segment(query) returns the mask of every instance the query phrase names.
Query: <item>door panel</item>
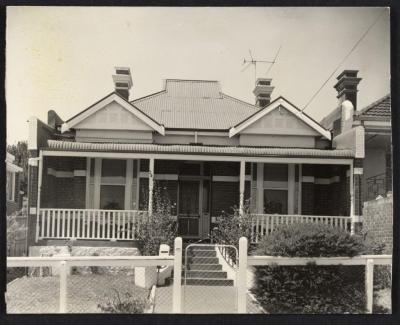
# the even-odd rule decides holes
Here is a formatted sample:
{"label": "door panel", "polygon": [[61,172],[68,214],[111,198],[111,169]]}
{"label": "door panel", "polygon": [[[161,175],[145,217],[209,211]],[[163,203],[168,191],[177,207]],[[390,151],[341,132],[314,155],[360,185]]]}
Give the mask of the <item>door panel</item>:
{"label": "door panel", "polygon": [[180,181],[179,186],[179,205],[178,228],[178,234],[184,236],[193,236],[197,237],[199,234],[199,216],[200,218],[199,209],[199,181]]}

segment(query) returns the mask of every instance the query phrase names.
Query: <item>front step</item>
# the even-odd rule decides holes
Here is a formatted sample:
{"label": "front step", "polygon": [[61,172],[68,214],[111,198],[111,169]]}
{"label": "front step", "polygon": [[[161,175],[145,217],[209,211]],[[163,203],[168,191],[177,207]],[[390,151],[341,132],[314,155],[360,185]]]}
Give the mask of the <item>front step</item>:
{"label": "front step", "polygon": [[[214,279],[218,278],[225,279],[227,278],[227,272],[218,270],[214,271],[205,270],[197,271],[189,270],[187,271],[186,272],[186,277],[189,278],[194,278],[211,279],[215,278]],[[184,271],[183,274],[184,276]]]}
{"label": "front step", "polygon": [[205,250],[195,249],[193,250],[189,250],[187,256],[190,257],[216,257],[216,251],[214,250]]}
{"label": "front step", "polygon": [[218,264],[219,262],[218,257],[187,257],[187,259],[186,263],[189,264]]}
{"label": "front step", "polygon": [[[211,278],[203,279],[205,278],[186,278],[186,285],[213,286],[233,286],[233,280],[229,279]],[[182,283],[184,284],[185,279],[182,279]]]}
{"label": "front step", "polygon": [[190,264],[187,266],[187,270],[194,271],[206,270],[213,271],[222,270],[222,265],[218,264]]}

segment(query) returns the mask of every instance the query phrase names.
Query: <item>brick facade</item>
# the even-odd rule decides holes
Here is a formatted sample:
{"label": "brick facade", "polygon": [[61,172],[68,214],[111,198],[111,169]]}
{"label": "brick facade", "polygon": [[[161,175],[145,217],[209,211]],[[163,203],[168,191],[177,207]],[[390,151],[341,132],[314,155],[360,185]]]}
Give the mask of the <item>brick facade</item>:
{"label": "brick facade", "polygon": [[86,178],[85,176],[64,177],[57,177],[48,173],[49,167],[57,172],[68,172],[72,173],[76,170],[86,170],[86,158],[70,157],[43,157],[43,175],[42,182],[41,207],[46,208],[85,208]]}
{"label": "brick facade", "polygon": [[[327,215],[346,216],[350,215],[349,177],[346,177],[346,170],[349,168],[344,166],[318,165],[308,165],[304,164],[302,168],[302,176],[309,177],[313,177],[313,181],[306,182],[302,181],[302,214],[307,215]],[[320,179],[330,179],[334,177],[339,177],[338,181],[333,181],[328,184],[320,184],[315,180]]]}
{"label": "brick facade", "polygon": [[393,242],[393,197],[389,195],[388,197],[370,201],[364,202],[363,215],[363,230],[370,234],[377,240],[384,242],[386,246],[385,251],[386,254],[392,254]]}

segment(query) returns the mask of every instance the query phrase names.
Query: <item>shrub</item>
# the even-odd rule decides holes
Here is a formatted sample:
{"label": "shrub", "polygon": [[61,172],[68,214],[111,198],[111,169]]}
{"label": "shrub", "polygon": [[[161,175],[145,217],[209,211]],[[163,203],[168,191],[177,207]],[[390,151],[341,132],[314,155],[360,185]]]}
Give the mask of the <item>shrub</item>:
{"label": "shrub", "polygon": [[25,226],[20,224],[17,220],[17,215],[15,214],[11,214],[13,215],[7,215],[6,219],[7,225],[7,255],[10,255],[10,253],[12,249],[16,245],[18,237],[21,233],[25,233],[26,232],[26,228]]}
{"label": "shrub", "polygon": [[173,248],[174,240],[177,234],[177,223],[172,214],[173,206],[165,191],[159,186],[155,186],[153,196],[153,211],[152,215],[147,217],[143,222],[141,222],[136,234],[136,238],[138,239],[139,249],[142,255],[150,256],[159,255],[159,248],[160,244],[166,244]]}
{"label": "shrub", "polygon": [[[257,298],[266,310],[271,313],[360,313],[365,312],[364,276],[364,266],[318,266],[310,264],[305,266],[259,266],[255,268],[255,285],[253,291]],[[353,256],[373,252],[376,248],[362,236],[352,236],[343,230],[325,225],[311,224],[295,224],[288,226],[284,226],[267,236],[260,243],[255,255],[289,256],[294,257],[316,257]]]}
{"label": "shrub", "polygon": [[108,301],[98,304],[98,308],[103,312],[110,313],[125,313],[136,314],[143,313],[150,305],[149,300],[144,298],[140,298],[132,296],[129,292],[126,292],[121,296],[120,292],[113,287],[114,294],[110,297],[106,297]]}
{"label": "shrub", "polygon": [[240,238],[242,237],[246,237],[250,240],[252,220],[248,201],[246,201],[244,207],[243,211],[243,215],[241,216],[237,207],[232,208],[234,214],[229,214],[224,211],[219,219],[218,230],[216,237],[220,237],[226,244],[237,246]]}

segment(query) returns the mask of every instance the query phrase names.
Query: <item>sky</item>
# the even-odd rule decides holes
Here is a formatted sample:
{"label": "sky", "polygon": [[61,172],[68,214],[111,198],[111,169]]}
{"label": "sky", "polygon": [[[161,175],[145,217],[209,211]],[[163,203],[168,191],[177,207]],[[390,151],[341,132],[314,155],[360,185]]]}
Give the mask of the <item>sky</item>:
{"label": "sky", "polygon": [[250,67],[243,72],[243,58],[249,59],[249,49],[257,60],[272,60],[280,46],[279,56],[267,76],[268,64],[258,64],[256,77],[270,77],[275,88],[272,94],[272,99],[283,96],[298,107],[302,109],[369,27],[384,10],[378,21],[304,112],[319,121],[337,106],[336,91],[333,87],[340,72],[346,69],[357,69],[362,80],[359,86],[358,103],[360,109],[390,92],[390,30],[389,9],[375,8],[306,8],[291,7],[269,8],[229,8],[87,7],[7,7],[6,45],[6,81],[7,143],[11,144],[28,139],[28,118],[33,115],[46,122],[48,110],[54,109],[64,121],[86,108],[114,90],[112,78],[115,66],[130,66],[133,82],[130,100],[162,90],[166,78],[220,80],[222,92],[237,98],[255,104],[253,92],[255,81],[254,68]]}

